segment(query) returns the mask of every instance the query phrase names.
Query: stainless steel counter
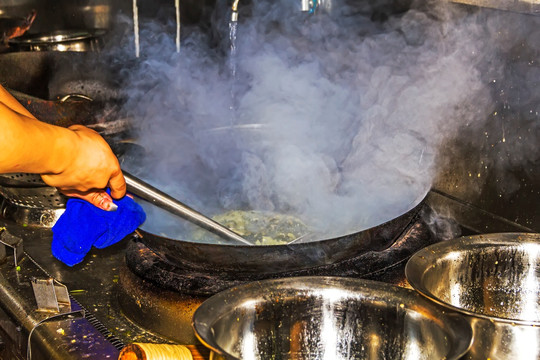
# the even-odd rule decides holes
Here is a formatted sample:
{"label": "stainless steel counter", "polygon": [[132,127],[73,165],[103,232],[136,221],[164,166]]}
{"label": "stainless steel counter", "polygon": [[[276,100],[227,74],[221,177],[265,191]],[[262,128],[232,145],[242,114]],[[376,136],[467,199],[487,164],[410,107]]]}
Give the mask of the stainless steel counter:
{"label": "stainless steel counter", "polygon": [[[123,243],[100,252],[90,254],[84,263],[73,268],[69,268],[53,258],[50,252],[50,245],[52,237],[50,230],[24,228],[4,221],[3,225],[13,234],[22,237],[26,254],[16,268],[11,255],[0,266],[0,330],[4,346],[0,353],[0,358],[25,358],[29,344],[33,359],[116,359],[125,342],[142,341],[163,343],[168,341],[155,336],[138,327],[121,314],[115,298],[119,268],[124,265]],[[38,311],[31,283],[31,278],[46,279],[50,277],[54,278],[66,286],[70,294],[73,315],[57,315]]]}

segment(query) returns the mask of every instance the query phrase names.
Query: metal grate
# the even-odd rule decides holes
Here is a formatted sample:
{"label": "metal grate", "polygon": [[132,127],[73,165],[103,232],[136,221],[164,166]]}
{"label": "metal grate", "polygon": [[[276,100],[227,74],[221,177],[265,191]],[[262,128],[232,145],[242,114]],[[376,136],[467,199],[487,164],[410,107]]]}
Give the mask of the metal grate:
{"label": "metal grate", "polygon": [[[78,305],[83,312],[84,310],[84,318],[100,333],[118,350],[121,351],[126,345],[117,337],[111,333],[103,323],[102,323],[89,311],[75,299],[70,295],[69,296],[70,300],[74,303]],[[47,271],[32,258],[29,254],[25,252],[25,256],[34,263],[36,267],[44,273],[48,278],[53,278]]]}
{"label": "metal grate", "polygon": [[8,201],[14,205],[23,207],[39,209],[54,209],[65,208],[67,198],[60,193],[56,188],[48,187],[31,187],[27,188],[23,187],[0,187],[0,194]]}

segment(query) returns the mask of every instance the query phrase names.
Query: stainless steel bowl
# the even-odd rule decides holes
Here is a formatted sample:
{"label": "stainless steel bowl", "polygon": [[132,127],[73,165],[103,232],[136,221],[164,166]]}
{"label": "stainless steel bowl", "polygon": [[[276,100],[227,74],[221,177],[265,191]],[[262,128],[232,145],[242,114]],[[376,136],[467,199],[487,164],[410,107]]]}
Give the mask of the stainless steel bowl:
{"label": "stainless steel bowl", "polygon": [[406,267],[406,275],[411,286],[428,298],[466,316],[473,329],[473,345],[464,359],[540,359],[540,235],[527,233],[498,233],[459,238],[429,246],[412,256]]}
{"label": "stainless steel bowl", "polygon": [[207,299],[194,313],[193,326],[198,339],[216,354],[226,359],[296,359],[332,359],[457,359],[469,349],[472,333],[471,328],[462,317],[448,314],[440,307],[411,290],[383,283],[357,279],[330,277],[297,277],[260,281],[229,289]]}

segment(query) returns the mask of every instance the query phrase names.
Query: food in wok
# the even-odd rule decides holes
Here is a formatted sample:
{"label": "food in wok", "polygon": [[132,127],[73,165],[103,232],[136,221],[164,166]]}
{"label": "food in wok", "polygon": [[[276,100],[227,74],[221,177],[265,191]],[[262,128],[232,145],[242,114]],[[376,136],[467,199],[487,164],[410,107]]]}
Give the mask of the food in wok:
{"label": "food in wok", "polygon": [[[309,232],[308,226],[304,224],[301,220],[291,215],[281,214],[272,212],[251,210],[247,211],[239,210],[232,210],[212,217],[212,219],[237,233],[256,245],[281,245],[289,243],[303,236]],[[205,231],[201,230],[197,230],[194,235],[194,240],[199,240],[210,235]]]}

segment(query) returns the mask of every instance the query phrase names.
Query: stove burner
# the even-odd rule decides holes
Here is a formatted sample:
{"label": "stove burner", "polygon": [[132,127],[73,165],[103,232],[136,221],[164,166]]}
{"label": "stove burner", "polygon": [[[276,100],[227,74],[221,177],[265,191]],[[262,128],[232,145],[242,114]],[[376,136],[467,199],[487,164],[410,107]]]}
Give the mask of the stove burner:
{"label": "stove burner", "polygon": [[412,254],[424,247],[437,241],[424,221],[418,219],[409,225],[395,243],[386,250],[365,253],[337,263],[306,269],[283,273],[267,274],[229,274],[189,269],[174,265],[133,237],[129,242],[126,251],[126,267],[121,271],[119,281],[120,289],[118,298],[124,314],[137,324],[167,339],[188,344],[195,339],[191,326],[191,317],[196,309],[206,298],[225,289],[248,282],[270,278],[301,276],[342,276],[369,279],[407,286],[404,274],[404,266]]}
{"label": "stove burner", "polygon": [[200,296],[209,296],[231,287],[252,281],[273,278],[300,276],[344,276],[384,281],[398,284],[404,280],[403,269],[406,262],[411,255],[418,250],[436,241],[425,222],[419,219],[408,227],[392,246],[382,251],[372,251],[358,255],[352,254],[349,259],[331,264],[287,272],[278,272],[271,274],[264,274],[242,273],[241,269],[235,274],[217,273],[211,269],[206,270],[196,270],[171,263],[135,238],[128,245],[126,256],[127,265],[137,275],[161,287],[185,294]]}
{"label": "stove burner", "polygon": [[1,218],[10,220],[19,225],[43,228],[51,228],[63,213],[65,209],[61,208],[30,207],[14,204],[0,197],[0,216]]}
{"label": "stove burner", "polygon": [[158,342],[172,341],[181,344],[196,344],[198,341],[192,329],[191,324],[194,312],[207,297],[186,295],[178,292],[161,288],[139,277],[129,270],[126,266],[122,266],[119,273],[117,299],[125,317],[142,328],[145,332],[149,332],[163,339]]}
{"label": "stove burner", "polygon": [[10,174],[0,174],[0,194],[1,198],[0,207],[0,215],[5,219],[9,219],[22,226],[31,226],[49,228],[53,226],[64,211],[67,198],[63,195],[55,188],[47,186],[38,174],[18,173],[12,173]]}

